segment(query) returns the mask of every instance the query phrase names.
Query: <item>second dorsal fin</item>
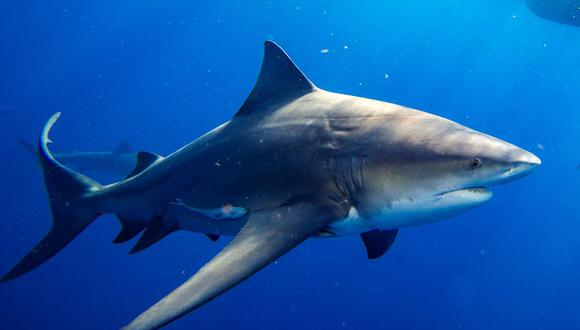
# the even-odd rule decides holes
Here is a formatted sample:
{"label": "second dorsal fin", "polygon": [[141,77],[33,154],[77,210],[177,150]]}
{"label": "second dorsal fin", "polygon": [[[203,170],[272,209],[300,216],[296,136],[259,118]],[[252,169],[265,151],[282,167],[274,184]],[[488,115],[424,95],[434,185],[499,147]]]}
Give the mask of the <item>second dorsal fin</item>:
{"label": "second dorsal fin", "polygon": [[130,144],[126,141],[125,140],[121,140],[117,146],[113,151],[114,154],[125,154],[130,153],[132,152],[132,148]]}
{"label": "second dorsal fin", "polygon": [[163,159],[163,157],[157,154],[149,152],[142,151],[137,154],[137,162],[134,169],[132,171],[125,179],[127,179],[133,177],[142,172],[149,167],[154,163],[159,160]]}
{"label": "second dorsal fin", "polygon": [[314,84],[307,78],[288,56],[281,47],[271,41],[264,42],[264,56],[259,76],[257,81],[252,91],[236,115],[237,116],[245,115],[252,112],[256,106],[264,102],[296,98],[308,93],[315,88]]}

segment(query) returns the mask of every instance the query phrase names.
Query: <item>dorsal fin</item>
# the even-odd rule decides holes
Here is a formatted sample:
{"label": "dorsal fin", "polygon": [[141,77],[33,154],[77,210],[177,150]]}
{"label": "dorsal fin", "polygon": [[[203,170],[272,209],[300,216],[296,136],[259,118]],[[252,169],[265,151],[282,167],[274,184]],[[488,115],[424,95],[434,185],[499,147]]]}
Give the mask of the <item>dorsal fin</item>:
{"label": "dorsal fin", "polygon": [[137,154],[137,161],[135,167],[131,173],[124,179],[126,179],[130,178],[142,172],[149,167],[154,163],[159,160],[163,159],[163,157],[157,154],[149,152],[142,151]]}
{"label": "dorsal fin", "polygon": [[127,141],[123,140],[121,141],[120,141],[116,148],[113,151],[114,154],[125,154],[130,153],[132,152],[132,148],[130,144]]}
{"label": "dorsal fin", "polygon": [[274,102],[286,99],[293,99],[308,93],[315,88],[314,84],[307,78],[282,49],[275,43],[267,40],[264,44],[264,56],[259,76],[257,81],[252,91],[236,115],[237,116],[248,114],[258,105],[265,102]]}

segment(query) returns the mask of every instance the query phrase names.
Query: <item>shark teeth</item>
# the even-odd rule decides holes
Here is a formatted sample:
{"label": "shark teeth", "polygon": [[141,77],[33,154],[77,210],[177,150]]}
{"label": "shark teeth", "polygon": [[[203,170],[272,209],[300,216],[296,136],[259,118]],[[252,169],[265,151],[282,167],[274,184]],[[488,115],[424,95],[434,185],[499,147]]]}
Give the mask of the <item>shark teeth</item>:
{"label": "shark teeth", "polygon": [[489,189],[485,187],[477,187],[473,188],[468,188],[463,190],[465,190],[473,193],[482,194],[487,194],[489,191]]}
{"label": "shark teeth", "polygon": [[490,189],[486,187],[470,187],[466,188],[463,188],[446,191],[437,195],[438,197],[442,197],[448,194],[459,192],[466,192],[478,194],[488,194],[490,193]]}

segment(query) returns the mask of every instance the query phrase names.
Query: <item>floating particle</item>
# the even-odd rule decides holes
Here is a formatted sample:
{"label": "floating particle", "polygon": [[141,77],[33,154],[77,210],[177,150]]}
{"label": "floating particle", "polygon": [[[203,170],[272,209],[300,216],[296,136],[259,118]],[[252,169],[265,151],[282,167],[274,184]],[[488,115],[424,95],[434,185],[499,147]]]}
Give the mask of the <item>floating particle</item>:
{"label": "floating particle", "polygon": [[327,54],[329,53],[329,49],[325,48],[324,48],[320,50],[320,53],[323,54]]}
{"label": "floating particle", "polygon": [[343,48],[346,50],[349,48],[348,45],[344,45]]}
{"label": "floating particle", "polygon": [[385,79],[388,79],[389,78],[389,74],[387,73],[385,73],[384,76]]}
{"label": "floating particle", "polygon": [[545,148],[545,146],[543,144],[539,143],[535,146],[540,150],[544,150]]}

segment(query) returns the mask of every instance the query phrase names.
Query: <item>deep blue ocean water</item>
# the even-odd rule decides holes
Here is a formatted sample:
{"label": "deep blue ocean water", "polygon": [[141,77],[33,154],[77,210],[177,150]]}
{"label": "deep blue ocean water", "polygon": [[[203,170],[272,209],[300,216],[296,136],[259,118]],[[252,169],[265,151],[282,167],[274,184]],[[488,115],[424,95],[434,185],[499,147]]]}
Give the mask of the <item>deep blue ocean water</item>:
{"label": "deep blue ocean water", "polygon": [[[121,140],[129,140],[135,149],[168,154],[233,116],[255,83],[262,57],[264,39],[278,41],[315,84],[324,89],[398,103],[440,115],[523,147],[542,157],[543,165],[530,176],[494,189],[494,198],[485,205],[447,221],[403,230],[392,250],[379,260],[368,261],[359,237],[311,240],[208,305],[170,325],[172,329],[580,329],[580,145],[580,27],[557,24],[537,18],[520,0],[262,1],[43,1],[7,1],[0,2],[0,206],[3,212],[0,222],[0,274],[10,269],[48,231],[51,221],[40,171],[34,159],[16,143],[17,137],[35,141],[44,122],[55,112],[62,111],[62,117],[52,135],[55,150],[110,150]],[[111,245],[120,225],[111,215],[98,219],[59,255],[28,275],[0,286],[0,329],[113,329],[123,325],[181,283],[221,249],[227,240],[212,243],[202,235],[179,231],[138,255],[128,256],[132,244]],[[105,182],[115,178],[86,173]]]}

